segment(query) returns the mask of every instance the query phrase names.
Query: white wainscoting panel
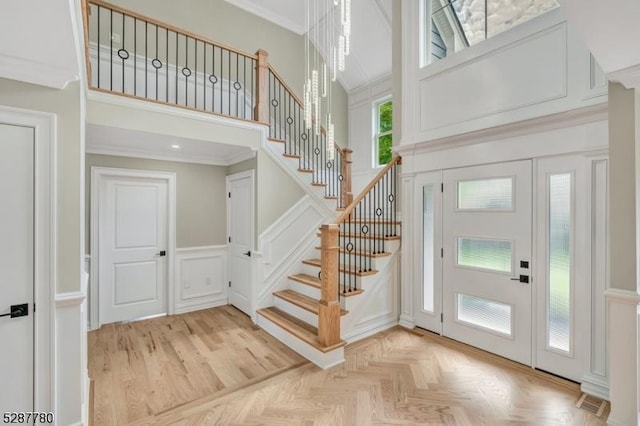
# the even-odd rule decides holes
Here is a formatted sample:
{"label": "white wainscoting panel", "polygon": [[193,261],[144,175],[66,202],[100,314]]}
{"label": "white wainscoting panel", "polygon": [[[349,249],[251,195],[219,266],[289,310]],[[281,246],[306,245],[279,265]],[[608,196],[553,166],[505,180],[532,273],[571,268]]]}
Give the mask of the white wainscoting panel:
{"label": "white wainscoting panel", "polygon": [[315,234],[325,218],[324,211],[306,194],[305,196],[260,235],[258,239],[258,246],[264,257],[264,280],[268,281],[300,248],[306,242]]}
{"label": "white wainscoting panel", "polygon": [[86,303],[86,297],[83,291],[64,293],[58,293],[55,298],[55,373],[56,381],[55,390],[56,412],[56,425],[83,425],[86,393],[85,387],[87,383],[83,346],[83,342],[86,337],[86,315],[83,307]]}
{"label": "white wainscoting panel", "polygon": [[227,245],[213,246],[189,248],[181,248],[176,250],[176,313],[183,313],[227,304],[227,291],[228,287],[227,270]]}
{"label": "white wainscoting panel", "polygon": [[341,337],[349,343],[357,341],[394,326],[398,325],[399,311],[399,276],[400,254],[399,250],[395,250],[393,256],[379,274],[371,278],[378,278],[374,281],[363,285],[364,292],[362,295],[353,297],[353,303],[349,300],[348,308],[349,312],[343,319],[341,323]]}
{"label": "white wainscoting panel", "polygon": [[422,132],[502,112],[532,105],[567,96],[567,38],[566,23],[562,23],[530,37],[486,55],[481,56],[470,62],[449,70],[445,73],[429,77],[420,81],[419,88],[421,103],[420,107],[419,128]]}

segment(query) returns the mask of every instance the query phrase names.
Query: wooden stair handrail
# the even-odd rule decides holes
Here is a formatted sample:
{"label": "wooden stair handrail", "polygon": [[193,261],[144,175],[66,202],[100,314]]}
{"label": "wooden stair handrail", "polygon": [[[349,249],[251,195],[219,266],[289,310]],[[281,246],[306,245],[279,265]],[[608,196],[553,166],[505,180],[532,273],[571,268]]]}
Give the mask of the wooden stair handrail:
{"label": "wooden stair handrail", "polygon": [[358,204],[369,192],[387,173],[395,164],[400,165],[402,164],[400,156],[395,156],[376,176],[359,194],[346,208],[336,219],[333,223],[339,224],[348,219],[353,210]]}
{"label": "wooden stair handrail", "polygon": [[[301,99],[297,95],[293,89],[287,84],[279,73],[275,69],[270,63],[269,65],[269,69],[278,81],[293,98],[299,107],[303,108],[303,103]],[[346,148],[340,148],[339,144],[335,143],[336,150],[342,155],[344,154],[343,151]],[[325,128],[321,126],[321,133],[326,134]],[[312,119],[315,121],[315,117]]]}
{"label": "wooden stair handrail", "polygon": [[[157,26],[205,43],[245,56],[252,59],[257,59],[257,55],[245,52],[222,43],[213,41],[204,37],[183,29],[181,29],[172,25],[143,15],[125,8],[100,0],[87,0],[85,3],[87,8],[92,4],[103,7],[128,16]],[[90,42],[87,38],[86,43]],[[87,10],[87,15],[90,13]],[[88,26],[88,21],[85,25]]]}

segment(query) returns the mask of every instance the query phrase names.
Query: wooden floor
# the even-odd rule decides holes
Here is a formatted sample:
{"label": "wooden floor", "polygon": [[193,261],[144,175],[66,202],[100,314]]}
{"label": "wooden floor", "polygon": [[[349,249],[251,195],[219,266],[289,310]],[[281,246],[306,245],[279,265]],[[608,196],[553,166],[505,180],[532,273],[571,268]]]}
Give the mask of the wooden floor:
{"label": "wooden floor", "polygon": [[130,323],[110,324],[88,334],[89,374],[93,382],[92,425],[123,425],[159,414],[170,409],[201,398],[219,396],[297,366],[308,363],[303,358],[254,325],[247,316],[229,305],[182,315],[159,318]]}
{"label": "wooden floor", "polygon": [[[600,418],[574,405],[580,397],[579,386],[435,335],[396,328],[346,347],[346,364],[324,371],[308,363],[222,396],[212,395],[150,417],[142,418],[133,424],[180,425],[369,425],[374,424],[397,425],[498,425],[515,424],[538,425],[604,425],[608,411]],[[122,419],[139,409],[133,402],[114,405],[109,412],[102,411],[102,424],[107,414]],[[145,385],[133,381],[127,386],[110,388],[111,399],[121,392],[143,394]],[[153,391],[163,393],[168,391],[157,386]],[[235,359],[220,360],[231,366]],[[109,397],[103,388],[102,397]],[[224,316],[234,312],[227,309]]]}

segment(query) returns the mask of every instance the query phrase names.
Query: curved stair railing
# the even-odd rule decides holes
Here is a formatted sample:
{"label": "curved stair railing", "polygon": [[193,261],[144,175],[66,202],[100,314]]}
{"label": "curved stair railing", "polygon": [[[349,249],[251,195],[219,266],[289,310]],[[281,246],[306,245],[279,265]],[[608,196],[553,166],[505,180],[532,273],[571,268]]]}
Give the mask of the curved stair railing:
{"label": "curved stair railing", "polygon": [[397,215],[397,172],[401,162],[401,157],[397,156],[392,159],[336,219],[334,223],[321,226],[321,297],[319,308],[318,336],[321,344],[331,346],[340,342],[340,310],[339,297],[349,297],[363,292],[359,282],[364,277],[378,273],[372,269],[372,259],[388,255],[387,244],[393,240],[399,240],[399,223]]}

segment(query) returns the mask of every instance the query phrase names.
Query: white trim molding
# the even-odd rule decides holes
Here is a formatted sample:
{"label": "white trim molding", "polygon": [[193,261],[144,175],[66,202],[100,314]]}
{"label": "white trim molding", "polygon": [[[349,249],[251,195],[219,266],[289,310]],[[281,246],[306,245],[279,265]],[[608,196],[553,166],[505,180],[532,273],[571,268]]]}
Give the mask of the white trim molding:
{"label": "white trim molding", "polygon": [[457,135],[434,139],[419,143],[405,143],[393,148],[393,152],[403,156],[407,156],[467,146],[493,141],[538,133],[586,124],[598,121],[608,120],[608,101],[598,104],[573,110],[530,119]]}
{"label": "white trim molding", "polygon": [[608,425],[638,425],[638,390],[637,386],[638,376],[638,333],[640,317],[638,313],[638,306],[640,298],[639,292],[615,288],[611,288],[605,291],[607,302],[607,328],[609,352],[609,395],[612,402],[610,414],[608,420]]}
{"label": "white trim molding", "polygon": [[175,313],[179,314],[228,304],[227,282],[228,248],[225,244],[215,246],[180,248],[176,250],[176,261],[175,296],[176,304]]}
{"label": "white trim molding", "polygon": [[615,82],[621,83],[625,88],[630,89],[640,89],[640,64],[625,68],[624,69],[609,73],[608,77],[610,81]]}

